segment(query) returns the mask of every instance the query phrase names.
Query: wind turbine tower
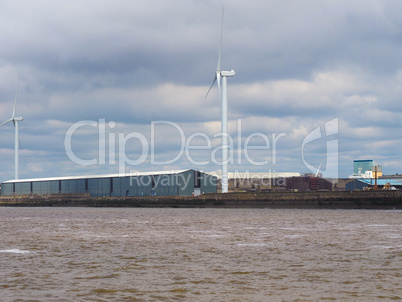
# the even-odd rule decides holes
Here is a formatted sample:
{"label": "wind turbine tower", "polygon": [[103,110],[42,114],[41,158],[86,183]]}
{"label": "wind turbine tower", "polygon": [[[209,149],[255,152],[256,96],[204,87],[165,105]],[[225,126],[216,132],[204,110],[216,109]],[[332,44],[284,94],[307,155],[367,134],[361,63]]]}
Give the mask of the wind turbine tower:
{"label": "wind turbine tower", "polygon": [[18,82],[16,94],[13,108],[12,117],[6,121],[1,124],[0,123],[0,127],[12,121],[15,129],[15,179],[18,179],[18,158],[19,146],[18,127],[18,123],[24,120],[22,116],[15,116],[17,99],[18,98],[19,80],[18,81]]}
{"label": "wind turbine tower", "polygon": [[[212,83],[205,97],[206,99],[215,82],[217,82],[219,93],[220,98],[222,103],[221,108],[222,121],[221,122],[221,132],[222,154],[222,177],[221,181],[222,187],[222,193],[228,193],[228,166],[229,158],[228,154],[229,148],[228,129],[228,121],[227,112],[228,108],[227,103],[227,77],[231,77],[235,75],[235,70],[225,71],[221,71],[221,54],[222,46],[223,26],[224,8],[222,11],[222,18],[221,29],[220,44],[218,61],[216,73]],[[221,88],[221,78],[222,80],[222,91]]]}

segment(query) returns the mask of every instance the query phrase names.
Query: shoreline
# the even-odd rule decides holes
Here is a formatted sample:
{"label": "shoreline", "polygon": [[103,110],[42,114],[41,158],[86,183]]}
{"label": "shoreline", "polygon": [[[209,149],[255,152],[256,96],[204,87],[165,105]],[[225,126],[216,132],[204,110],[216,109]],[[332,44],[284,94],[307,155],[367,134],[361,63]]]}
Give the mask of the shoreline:
{"label": "shoreline", "polygon": [[401,191],[337,191],[335,192],[317,192],[245,193],[209,194],[198,196],[159,196],[137,197],[91,197],[87,195],[72,195],[68,196],[62,195],[39,196],[35,195],[13,196],[0,196],[0,206],[27,207],[157,207],[161,208],[165,207],[178,208],[272,208],[317,209],[402,209],[402,196]]}

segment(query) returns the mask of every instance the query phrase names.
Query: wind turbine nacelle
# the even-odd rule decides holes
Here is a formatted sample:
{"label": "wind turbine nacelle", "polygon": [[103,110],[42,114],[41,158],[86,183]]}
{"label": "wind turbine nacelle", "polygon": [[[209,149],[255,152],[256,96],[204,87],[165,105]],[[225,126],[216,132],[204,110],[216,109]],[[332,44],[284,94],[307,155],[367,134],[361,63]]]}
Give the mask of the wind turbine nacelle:
{"label": "wind turbine nacelle", "polygon": [[235,75],[235,71],[233,70],[229,70],[231,71],[221,71],[221,76],[224,77],[231,77]]}
{"label": "wind turbine nacelle", "polygon": [[18,116],[20,117],[14,117],[14,119],[12,120],[17,121],[23,121],[24,120],[22,116]]}

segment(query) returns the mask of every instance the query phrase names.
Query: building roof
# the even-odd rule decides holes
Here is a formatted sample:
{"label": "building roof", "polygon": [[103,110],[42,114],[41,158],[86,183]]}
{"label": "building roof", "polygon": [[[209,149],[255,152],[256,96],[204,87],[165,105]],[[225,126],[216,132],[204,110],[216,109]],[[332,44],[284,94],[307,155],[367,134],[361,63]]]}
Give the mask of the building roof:
{"label": "building roof", "polygon": [[65,180],[80,179],[99,178],[122,177],[132,176],[130,177],[139,176],[162,175],[169,175],[182,173],[190,170],[192,169],[187,169],[185,170],[179,170],[159,171],[149,172],[131,171],[130,173],[120,174],[93,175],[73,176],[43,178],[25,179],[11,180],[3,182],[4,183],[16,183],[21,182],[40,181]]}
{"label": "building roof", "polygon": [[354,162],[372,162],[375,160],[371,160],[366,159],[362,160],[354,160]]}
{"label": "building roof", "polygon": [[[383,186],[388,183],[392,186],[402,186],[402,178],[397,178],[393,179],[377,179],[377,185]],[[375,179],[357,179],[360,181],[365,183],[369,185],[375,185]]]}
{"label": "building roof", "polygon": [[[275,178],[292,177],[296,177],[301,176],[301,174],[296,172],[271,172],[273,171],[267,172],[253,172],[251,171],[241,172],[235,171],[237,172],[229,172],[228,174],[228,178],[231,179],[262,179]],[[222,172],[220,171],[211,171],[213,172],[208,172],[206,173],[215,176],[219,179],[223,178],[222,177]]]}

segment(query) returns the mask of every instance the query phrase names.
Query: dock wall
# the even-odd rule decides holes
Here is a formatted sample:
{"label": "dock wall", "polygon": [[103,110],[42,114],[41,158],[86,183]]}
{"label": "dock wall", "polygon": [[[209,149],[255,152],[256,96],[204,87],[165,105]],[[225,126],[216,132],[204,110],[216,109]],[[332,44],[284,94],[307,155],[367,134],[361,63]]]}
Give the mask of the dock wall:
{"label": "dock wall", "polygon": [[23,196],[0,197],[0,206],[76,206],[99,207],[163,207],[186,208],[285,208],[312,209],[402,209],[402,198],[401,191],[353,191],[351,192],[292,192],[270,193],[239,193],[217,194],[207,194],[195,197],[191,196],[127,197],[102,197],[92,198],[86,195],[78,195],[60,196],[56,195],[46,196],[27,195]]}

